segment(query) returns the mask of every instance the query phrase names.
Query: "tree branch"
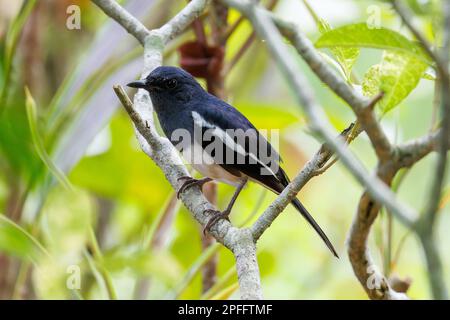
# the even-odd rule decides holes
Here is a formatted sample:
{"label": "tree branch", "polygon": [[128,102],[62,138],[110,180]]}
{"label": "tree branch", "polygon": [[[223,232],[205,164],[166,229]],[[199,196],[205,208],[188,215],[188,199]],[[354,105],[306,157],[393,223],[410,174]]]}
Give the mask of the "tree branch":
{"label": "tree branch", "polygon": [[105,13],[118,23],[126,30],[138,40],[142,45],[145,43],[145,39],[149,34],[149,30],[137,19],[133,16],[126,10],[114,1],[108,0],[91,0]]}
{"label": "tree branch", "polygon": [[375,105],[383,96],[382,94],[376,97],[379,99],[369,99],[363,96],[347,84],[339,75],[323,58],[311,42],[301,31],[296,25],[285,21],[273,15],[270,16],[283,35],[290,40],[292,44],[318,78],[347,103],[351,107],[368,136],[373,146],[378,157],[381,159],[387,160],[391,155],[392,149],[391,145],[375,116],[373,109]]}
{"label": "tree branch", "polygon": [[[348,255],[355,274],[366,292],[371,299],[384,300],[388,300],[409,299],[405,294],[397,292],[392,289],[384,275],[378,269],[372,259],[368,245],[368,239],[371,228],[382,206],[374,200],[366,190],[361,197],[359,202],[357,211],[353,221],[349,235],[348,246]],[[395,167],[391,165],[379,164],[377,174],[386,184],[390,185],[397,171]]]}
{"label": "tree branch", "polygon": [[395,156],[394,160],[399,168],[403,168],[411,166],[433,151],[436,151],[441,131],[437,131],[426,135],[422,137],[408,141],[397,146],[396,147],[394,152]]}
{"label": "tree branch", "polygon": [[[136,130],[136,135],[144,152],[159,166],[164,173],[166,178],[175,190],[181,186],[180,177],[189,175],[177,151],[167,139],[159,136],[154,126],[151,100],[147,92],[143,90],[138,90],[132,103],[121,86],[115,86],[114,89],[121,102],[132,120]],[[241,295],[242,299],[262,299],[262,294],[258,265],[256,259],[256,248],[249,230],[235,228],[227,220],[221,220],[211,228],[210,233],[214,238],[232,251],[235,256]],[[150,31],[144,40],[144,64],[142,77],[146,76],[149,72],[162,63],[162,52],[166,43],[172,39],[192,22],[201,12],[209,2],[208,0],[192,0],[185,8],[166,24],[158,29]],[[209,203],[198,188],[189,188],[181,194],[181,200],[199,223],[204,227],[208,221],[210,217],[204,213],[206,209],[213,209],[212,205]],[[117,10],[117,6],[110,1],[97,1],[100,8],[113,18],[116,16],[108,10]],[[120,23],[124,25],[133,25],[133,18]],[[120,18],[127,17],[123,13]]]}
{"label": "tree branch", "polygon": [[[332,68],[325,63],[310,41],[293,25],[284,21],[263,9],[256,2],[245,0],[220,0],[227,5],[236,8],[251,21],[257,34],[264,40],[312,124],[312,129],[324,139],[325,143],[289,185],[265,211],[250,229],[233,227],[228,221],[222,220],[212,227],[210,232],[213,237],[232,251],[235,257],[241,295],[242,299],[262,299],[262,293],[258,265],[256,259],[256,241],[309,180],[324,168],[334,152],[366,190],[361,198],[350,235],[349,254],[357,276],[371,298],[397,299],[406,297],[391,288],[382,274],[375,270],[373,274],[380,284],[379,289],[367,291],[368,267],[374,267],[367,246],[367,242],[371,225],[383,205],[407,227],[417,232],[424,248],[430,270],[441,262],[430,232],[419,233],[416,211],[397,200],[389,185],[399,168],[411,166],[432,151],[438,149],[441,157],[445,157],[449,142],[448,126],[439,131],[395,147],[391,145],[375,116],[373,108],[383,95],[377,95],[372,100],[362,96],[345,82]],[[279,30],[288,38],[315,74],[351,107],[375,149],[379,161],[376,176],[371,176],[356,157],[348,150],[342,137],[336,139],[334,130],[329,124],[321,107],[313,97],[311,89],[303,75],[292,68],[296,64],[283,42]],[[144,64],[142,77],[146,77],[150,71],[162,64],[162,53],[166,44],[189,26],[208,4],[208,0],[193,0],[171,20],[160,28],[150,31],[112,0],[92,0],[107,14],[117,21],[144,45]],[[188,174],[178,153],[167,139],[159,136],[155,128],[150,97],[146,91],[138,90],[132,103],[122,88],[118,85],[114,89],[133,122],[137,137],[143,150],[159,166],[174,189],[180,188],[179,178]],[[181,194],[181,200],[200,224],[205,226],[210,216],[204,214],[205,209],[212,209],[212,205],[208,202],[198,188],[190,188]],[[450,98],[443,95],[444,116],[450,115]],[[432,281],[442,281],[442,275],[438,273]],[[445,18],[450,30],[450,12]],[[443,82],[443,93],[450,87]],[[344,131],[347,140],[352,132]]]}
{"label": "tree branch", "polygon": [[[255,4],[247,1],[227,0],[221,0],[242,12],[252,23],[260,38],[264,39],[277,63],[292,87],[315,129],[335,151],[349,170],[366,189],[360,203],[359,209],[352,228],[352,238],[360,241],[350,241],[349,252],[355,272],[363,285],[367,289],[363,280],[367,280],[367,269],[362,273],[358,262],[362,261],[366,266],[373,266],[366,244],[371,224],[376,217],[381,206],[385,206],[391,212],[408,228],[416,230],[418,212],[398,201],[388,186],[398,169],[403,166],[410,166],[435,148],[435,134],[418,140],[417,149],[411,150],[412,144],[407,144],[396,148],[392,147],[376,118],[373,111],[374,103],[367,107],[367,99],[361,96],[342,79],[322,59],[309,40],[296,27],[265,11]],[[281,32],[288,37],[314,73],[351,107],[368,136],[375,150],[380,162],[379,167],[384,169],[376,173],[380,178],[369,176],[363,167],[343,145],[342,141],[332,139],[332,130],[326,121],[326,117],[310,93],[312,92],[300,73],[296,73],[292,68],[295,63],[287,51],[278,31],[274,26],[273,21],[277,25]],[[406,298],[390,288],[381,273],[374,273],[381,280],[383,291],[373,294],[368,292],[370,297],[391,299]],[[263,215],[253,227],[255,239],[260,236],[260,230],[264,230],[264,225],[270,225],[272,216]],[[275,202],[270,210],[275,213],[283,208],[277,209],[276,205],[282,205],[292,196],[293,190],[289,188],[282,195],[286,197]],[[294,181],[301,187],[303,182],[311,172],[312,160]],[[434,262],[439,261],[439,256],[436,251],[431,250],[436,254],[425,254],[438,258]],[[390,168],[391,176],[384,174],[385,168]],[[436,263],[431,263],[427,257],[427,263],[436,267]],[[435,246],[426,246],[432,250]],[[365,217],[362,212],[369,213]],[[442,277],[436,276],[442,282]],[[363,219],[369,219],[366,223]]]}
{"label": "tree branch", "polygon": [[432,47],[423,34],[416,28],[412,22],[413,20],[413,16],[412,14],[405,4],[397,0],[393,0],[392,5],[394,9],[400,17],[402,21],[416,38],[424,50],[429,56],[433,60],[435,61],[438,72],[442,73],[447,68],[445,64],[432,48]]}
{"label": "tree branch", "polygon": [[[376,177],[370,175],[360,162],[349,151],[341,140],[335,140],[333,130],[326,120],[326,116],[321,107],[315,100],[312,94],[312,90],[306,80],[300,72],[296,72],[292,67],[296,64],[283,41],[279,32],[272,21],[272,15],[263,9],[253,3],[248,1],[228,0],[221,0],[225,3],[239,10],[250,20],[261,39],[264,39],[275,60],[292,88],[309,119],[312,125],[312,129],[318,133],[325,140],[341,159],[343,163],[358,181],[367,188],[369,193],[378,201],[384,205],[407,226],[412,226],[417,215],[416,211],[410,207],[398,201],[392,191],[381,181]],[[320,68],[327,71],[320,74],[326,74],[335,79],[336,83],[332,82],[333,87],[337,89],[341,88],[342,82],[334,73],[329,66],[322,63]],[[349,94],[349,98],[355,103],[365,101],[361,99],[357,100],[357,94],[352,91],[344,91]],[[305,52],[312,57],[316,57],[315,49],[311,46],[305,47]],[[368,101],[366,100],[365,106],[359,105],[358,112],[360,114],[363,108],[368,105]],[[373,128],[379,128],[379,125],[374,124]],[[319,73],[316,67],[313,72]],[[367,121],[362,116],[361,121]],[[380,137],[385,135],[380,133]]]}
{"label": "tree branch", "polygon": [[[333,155],[333,151],[325,144],[323,144],[313,157],[307,162],[299,173],[289,184],[270,206],[266,209],[252,226],[251,229],[254,240],[257,241],[261,236],[270,226],[278,216],[292,201],[307,182],[312,178],[317,175],[316,173],[324,167],[324,166]],[[352,124],[340,134],[340,138],[347,138],[351,132],[354,124]]]}
{"label": "tree branch", "polygon": [[438,143],[438,157],[434,179],[430,192],[429,200],[424,214],[419,221],[417,225],[417,232],[422,244],[430,275],[429,278],[433,295],[435,299],[448,299],[448,296],[444,280],[442,264],[433,235],[433,231],[436,221],[436,217],[439,210],[439,204],[441,200],[443,185],[444,185],[447,168],[447,154],[450,144],[450,97],[448,91],[450,88],[450,79],[448,66],[449,62],[450,42],[450,0],[442,1],[444,19],[443,32],[443,48],[435,58],[440,76],[441,84],[441,117],[442,119],[441,132]]}
{"label": "tree branch", "polygon": [[441,108],[442,126],[441,133],[438,145],[438,150],[439,154],[436,169],[434,180],[430,194],[430,200],[427,206],[425,215],[422,217],[427,221],[424,221],[424,225],[429,227],[426,232],[431,232],[432,226],[433,226],[441,197],[445,175],[447,162],[447,152],[449,148],[450,128],[450,98],[448,92],[450,88],[450,82],[448,68],[448,56],[450,49],[450,30],[446,29],[445,28],[450,28],[450,1],[443,1],[444,24],[444,46],[440,55],[443,63],[444,70],[441,70],[440,78],[441,82]]}

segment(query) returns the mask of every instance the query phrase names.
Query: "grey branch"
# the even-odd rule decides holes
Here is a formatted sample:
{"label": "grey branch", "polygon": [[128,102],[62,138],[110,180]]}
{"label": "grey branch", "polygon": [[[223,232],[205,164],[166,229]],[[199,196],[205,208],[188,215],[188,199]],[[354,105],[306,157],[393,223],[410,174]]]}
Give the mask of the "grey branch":
{"label": "grey branch", "polygon": [[[407,299],[407,295],[395,291],[391,286],[386,278],[378,269],[374,263],[367,245],[369,233],[372,225],[378,215],[381,208],[380,204],[374,201],[372,197],[365,191],[361,197],[355,217],[349,235],[348,254],[355,274],[370,298],[387,300],[396,299]],[[433,151],[436,151],[441,132],[439,131],[405,143],[396,147],[395,156],[388,161],[379,163],[377,169],[377,174],[386,184],[390,185],[393,179],[400,169],[411,166]],[[423,224],[420,220],[416,220],[410,229],[418,235],[424,250],[429,270],[429,275],[435,298],[442,299],[446,298],[445,289],[445,283],[440,272],[440,258],[435,244],[432,240],[432,233],[426,233],[422,234],[420,230]],[[440,295],[434,292],[440,290]]]}
{"label": "grey branch", "polygon": [[[313,90],[301,73],[292,68],[296,63],[287,48],[281,37],[280,33],[273,22],[273,17],[265,10],[251,2],[247,1],[227,0],[221,0],[225,3],[237,9],[249,18],[260,38],[264,39],[272,54],[288,82],[292,88],[309,119],[312,125],[312,129],[316,131],[329,145],[337,154],[343,163],[360,183],[367,188],[369,193],[378,201],[387,207],[403,223],[408,226],[412,226],[418,214],[415,210],[397,200],[393,192],[378,178],[369,174],[363,166],[346,147],[341,139],[336,140],[334,130],[327,121],[323,110],[314,98],[312,94]],[[321,70],[326,70],[326,74],[331,76],[334,72],[323,61]],[[311,45],[305,48],[310,56],[320,55],[311,53],[316,49]],[[359,112],[369,104],[370,100],[364,100],[365,104],[360,106]],[[336,75],[331,82],[342,83]],[[353,98],[357,96],[355,92],[349,92]],[[318,68],[313,68],[314,72],[319,73]],[[333,87],[342,88],[338,85]]]}
{"label": "grey branch", "polygon": [[[136,131],[136,135],[144,152],[159,166],[174,189],[178,189],[181,185],[178,179],[189,174],[179,155],[171,143],[156,132],[152,114],[153,109],[149,95],[143,90],[138,90],[132,103],[121,86],[115,86],[114,90],[134,124]],[[244,299],[262,299],[262,293],[260,281],[259,269],[256,259],[256,249],[251,232],[247,229],[240,229],[233,227],[227,220],[221,220],[212,227],[210,232],[213,237],[232,251],[235,257],[241,296]],[[162,54],[165,44],[190,25],[193,20],[199,15],[210,1],[204,0],[193,0],[169,22],[160,28],[149,32],[144,39],[139,39],[144,45],[144,64],[142,77],[146,76],[149,72],[162,63]],[[202,226],[206,225],[209,217],[204,213],[206,209],[213,209],[211,204],[206,199],[198,188],[190,188],[181,194],[181,199],[184,204]],[[103,11],[129,30],[138,30],[139,23],[114,2],[105,0],[95,2]],[[135,36],[140,35],[132,32]]]}
{"label": "grey branch", "polygon": [[294,47],[311,69],[317,76],[322,81],[349,105],[357,116],[369,138],[377,154],[380,159],[387,159],[391,156],[392,148],[390,143],[375,116],[373,111],[374,105],[373,101],[363,96],[347,84],[337,73],[334,69],[332,69],[315,48],[311,42],[294,23],[288,23],[273,15],[270,15],[280,30],[291,42]]}
{"label": "grey branch", "polygon": [[[432,134],[397,147],[391,145],[375,116],[373,110],[374,103],[369,104],[367,99],[354,90],[325,62],[309,40],[297,27],[264,10],[253,2],[241,0],[221,0],[225,3],[241,11],[252,23],[259,36],[265,40],[273,56],[298,98],[315,129],[334,150],[349,170],[366,189],[360,203],[359,209],[352,228],[349,251],[355,272],[363,285],[367,289],[363,279],[367,280],[367,269],[364,277],[360,271],[368,266],[374,267],[371,261],[366,241],[369,233],[371,223],[365,225],[361,212],[371,212],[371,219],[375,219],[381,206],[385,206],[401,222],[407,227],[418,232],[418,212],[397,200],[388,185],[399,168],[413,165],[431,151],[436,150],[438,134]],[[320,107],[314,99],[307,83],[300,73],[291,69],[295,63],[286,48],[275,25],[291,42],[314,73],[352,108],[373,146],[380,162],[376,177],[369,176],[364,168],[340,141],[333,140],[332,131]],[[261,231],[265,230],[288,202],[309,178],[316,159],[312,159],[290,185],[252,227],[256,240],[260,235]],[[425,248],[430,273],[435,272],[439,273],[439,256],[432,241],[427,242],[422,239],[422,244],[430,250],[430,255]],[[401,299],[407,297],[392,290],[380,273],[373,274],[380,280],[384,289],[383,293],[369,294],[371,298]],[[429,281],[434,288],[439,282],[441,287],[445,287],[442,276],[438,275]],[[380,168],[391,167],[393,177],[385,176]],[[448,149],[448,143],[441,143],[441,155]],[[448,139],[448,134],[444,133],[442,140]]]}
{"label": "grey branch", "polygon": [[442,61],[440,56],[433,49],[430,44],[422,33],[416,28],[412,22],[413,20],[413,15],[403,2],[398,0],[393,0],[392,3],[394,9],[400,17],[402,21],[408,28],[411,32],[417,39],[424,50],[429,56],[433,60],[436,62],[437,71],[441,73],[444,72],[447,68],[444,61]]}
{"label": "grey branch", "polygon": [[439,156],[438,158],[434,180],[434,182],[430,192],[430,200],[423,217],[426,221],[423,225],[428,227],[428,230],[423,230],[423,232],[431,233],[437,213],[442,191],[446,169],[447,159],[447,152],[449,147],[450,129],[450,97],[448,93],[450,86],[450,81],[448,67],[448,53],[450,50],[450,26],[450,1],[443,1],[444,24],[444,46],[440,54],[443,65],[443,68],[440,72],[441,105],[442,127],[438,147]]}
{"label": "grey branch", "polygon": [[[268,208],[264,211],[251,228],[254,240],[256,241],[259,239],[266,229],[268,229],[273,222],[278,216],[289,204],[309,180],[318,174],[327,163],[333,155],[333,151],[329,148],[327,144],[323,144],[313,157],[305,165],[299,173]],[[341,133],[340,137],[347,139],[352,131],[354,125],[352,124]]]}
{"label": "grey branch", "polygon": [[120,24],[124,29],[132,35],[143,45],[145,41],[145,39],[149,34],[149,30],[137,19],[122,7],[114,1],[108,0],[91,0],[109,16],[114,20]]}
{"label": "grey branch", "polygon": [[450,40],[450,1],[446,0],[442,2],[442,11],[444,16],[443,35],[443,49],[435,56],[435,61],[438,67],[438,73],[441,81],[440,85],[441,93],[441,113],[442,123],[438,146],[438,157],[434,179],[425,213],[422,217],[418,225],[417,231],[422,244],[427,262],[429,273],[429,277],[434,298],[437,299],[448,299],[447,292],[444,281],[442,263],[438,253],[436,244],[433,238],[433,231],[440,202],[447,169],[447,154],[450,144],[450,96],[448,92],[450,88],[450,79],[448,66],[449,62]]}
{"label": "grey branch", "polygon": [[[424,49],[435,62],[438,76],[435,85],[435,100],[440,102],[441,106],[440,108],[442,120],[441,128],[439,132],[426,136],[412,144],[401,146],[397,149],[399,155],[410,155],[400,157],[405,161],[410,163],[414,160],[412,154],[421,157],[421,154],[426,154],[430,148],[439,152],[434,178],[425,212],[415,225],[414,230],[417,234],[421,243],[426,260],[428,269],[428,275],[432,293],[435,299],[448,299],[448,296],[443,275],[442,264],[434,238],[433,232],[442,192],[447,164],[447,153],[449,148],[450,138],[450,96],[447,94],[450,87],[450,80],[448,66],[448,53],[450,50],[450,1],[446,0],[442,2],[444,19],[443,32],[443,47],[440,51],[433,50],[423,34],[412,24],[412,15],[407,7],[399,1],[393,1],[393,6],[396,11],[413,35],[417,38]],[[400,165],[408,165],[400,160]]]}
{"label": "grey branch", "polygon": [[[356,276],[366,292],[371,299],[386,300],[409,299],[405,294],[399,293],[392,289],[384,275],[379,271],[372,258],[368,246],[368,238],[371,227],[379,212],[381,205],[373,200],[369,193],[364,192],[360,199],[357,211],[354,218],[350,232],[348,243],[348,250],[349,258]],[[390,184],[398,169],[390,164],[385,165],[380,164],[377,169],[377,174],[386,184]]]}
{"label": "grey branch", "polygon": [[[213,237],[232,251],[235,256],[241,295],[242,299],[262,299],[262,293],[258,265],[256,259],[256,241],[304,185],[323,168],[334,152],[366,190],[361,199],[358,211],[352,228],[349,251],[356,275],[363,285],[367,279],[367,267],[373,267],[367,245],[367,241],[371,224],[376,217],[380,207],[384,206],[409,228],[417,230],[417,212],[408,206],[397,200],[389,185],[399,168],[411,166],[432,151],[438,149],[441,133],[435,133],[398,146],[392,146],[374,115],[373,108],[381,96],[377,96],[371,100],[362,96],[340,78],[332,68],[325,63],[310,41],[299,30],[296,26],[286,22],[263,9],[255,1],[241,0],[220,0],[225,4],[235,8],[249,18],[257,34],[265,40],[272,54],[306,112],[314,130],[325,140],[327,149],[321,148],[291,183],[279,196],[250,229],[235,228],[227,221],[221,220],[210,230]],[[328,123],[321,107],[314,98],[310,87],[302,75],[291,68],[296,64],[281,37],[280,31],[288,38],[316,75],[351,107],[369,138],[380,161],[376,176],[369,175],[367,171],[347,148],[342,137],[336,139],[334,130]],[[92,0],[107,14],[117,21],[144,45],[144,57],[143,78],[156,67],[162,64],[162,53],[166,44],[177,35],[189,26],[208,4],[207,0],[193,0],[171,20],[159,29],[149,31],[139,22],[113,1]],[[137,137],[144,152],[148,154],[161,169],[174,189],[180,188],[178,178],[188,174],[179,155],[167,139],[159,136],[155,129],[150,98],[144,90],[138,90],[132,103],[121,87],[115,87],[115,91],[134,123]],[[208,219],[203,210],[212,208],[199,189],[191,188],[182,193],[181,199],[197,221],[204,226]],[[396,292],[391,288],[382,274],[375,270],[375,274],[383,291],[368,292],[369,296],[375,298],[399,299],[406,297]],[[430,250],[428,264],[432,267],[439,258],[434,243],[430,237],[422,237],[423,246]],[[366,221],[361,217],[365,211],[370,214],[365,217]]]}

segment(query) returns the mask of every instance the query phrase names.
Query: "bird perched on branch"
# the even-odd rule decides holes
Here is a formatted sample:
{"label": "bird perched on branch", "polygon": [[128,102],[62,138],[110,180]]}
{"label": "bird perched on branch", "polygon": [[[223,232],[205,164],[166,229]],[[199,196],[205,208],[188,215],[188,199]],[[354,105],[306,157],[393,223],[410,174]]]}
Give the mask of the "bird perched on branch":
{"label": "bird perched on branch", "polygon": [[[206,232],[221,218],[227,219],[239,194],[248,180],[256,182],[277,194],[281,193],[289,183],[289,178],[279,165],[281,160],[278,154],[267,140],[252,124],[249,120],[236,109],[230,105],[205,91],[197,81],[188,73],[180,68],[165,66],[161,66],[152,71],[145,79],[129,83],[128,86],[148,90],[161,126],[166,136],[182,153],[185,159],[199,172],[206,177],[198,180],[188,176],[180,178],[184,181],[177,193],[178,197],[185,189],[196,185],[201,188],[204,184],[213,180],[218,180],[238,187],[227,207],[223,212],[216,211],[210,212],[212,216],[205,227]],[[294,198],[292,204],[316,231],[333,254],[337,257],[337,253],[326,235],[310,214],[298,199]]]}

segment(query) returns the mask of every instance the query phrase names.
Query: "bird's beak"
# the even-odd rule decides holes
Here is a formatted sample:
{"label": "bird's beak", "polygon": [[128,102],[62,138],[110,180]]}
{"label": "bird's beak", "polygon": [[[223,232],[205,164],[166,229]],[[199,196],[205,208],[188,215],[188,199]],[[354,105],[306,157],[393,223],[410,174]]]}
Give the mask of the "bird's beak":
{"label": "bird's beak", "polygon": [[131,82],[127,84],[128,87],[139,88],[145,88],[146,86],[146,81],[144,80],[139,80],[137,81]]}

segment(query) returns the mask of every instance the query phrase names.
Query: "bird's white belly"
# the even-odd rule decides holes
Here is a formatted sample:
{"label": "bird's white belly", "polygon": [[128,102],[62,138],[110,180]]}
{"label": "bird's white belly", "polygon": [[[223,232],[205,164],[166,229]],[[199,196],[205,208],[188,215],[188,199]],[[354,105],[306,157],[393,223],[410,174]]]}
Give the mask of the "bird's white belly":
{"label": "bird's white belly", "polygon": [[214,163],[214,159],[201,148],[198,144],[193,144],[195,145],[184,149],[182,153],[186,161],[197,171],[203,175],[210,178],[235,186],[239,185],[243,178],[234,175],[230,173],[224,169],[219,165]]}

